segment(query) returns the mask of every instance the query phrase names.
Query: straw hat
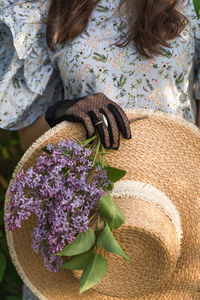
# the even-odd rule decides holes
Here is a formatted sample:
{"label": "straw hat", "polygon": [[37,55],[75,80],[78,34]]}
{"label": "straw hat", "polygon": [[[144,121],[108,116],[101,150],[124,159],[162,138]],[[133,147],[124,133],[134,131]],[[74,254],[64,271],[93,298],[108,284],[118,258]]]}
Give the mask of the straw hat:
{"label": "straw hat", "polygon": [[[127,175],[115,187],[113,194],[114,199],[126,217],[125,223],[113,233],[127,254],[131,257],[131,261],[127,261],[116,255],[105,252],[109,265],[107,274],[95,287],[80,295],[78,295],[80,271],[73,271],[61,270],[56,273],[52,273],[45,269],[41,256],[33,252],[31,234],[34,222],[34,217],[23,223],[22,229],[17,229],[13,232],[7,232],[7,238],[11,256],[14,264],[24,282],[40,300],[106,300],[129,299],[146,300],[167,299],[179,300],[200,299],[200,132],[198,128],[182,119],[177,117],[159,112],[154,113],[148,110],[125,110],[129,118],[148,113],[148,118],[135,122],[131,124],[132,134],[132,140],[121,139],[121,145],[118,151],[111,150],[111,154],[106,157],[110,165],[126,169]],[[15,170],[11,184],[14,182],[16,175],[22,168],[26,169],[35,164],[37,158],[41,153],[41,148],[48,143],[56,144],[58,139],[74,136],[80,139],[85,139],[85,133],[82,125],[63,122],[40,137],[25,153]],[[10,200],[7,192],[6,202]]]}

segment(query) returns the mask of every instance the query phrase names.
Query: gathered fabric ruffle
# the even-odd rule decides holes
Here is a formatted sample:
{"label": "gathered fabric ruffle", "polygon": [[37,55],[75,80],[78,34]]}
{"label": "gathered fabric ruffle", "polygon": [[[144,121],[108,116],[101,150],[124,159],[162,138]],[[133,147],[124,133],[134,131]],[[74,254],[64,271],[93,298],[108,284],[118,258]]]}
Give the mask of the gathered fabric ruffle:
{"label": "gathered fabric ruffle", "polygon": [[49,79],[53,71],[53,67],[50,61],[47,49],[46,38],[46,25],[44,22],[47,15],[47,8],[48,1],[37,1],[33,3],[18,1],[8,1],[4,0],[4,4],[0,11],[0,20],[9,27],[13,38],[13,44],[16,50],[17,54],[19,60],[24,60],[24,74],[27,84],[31,91],[42,95],[42,94],[46,87]]}
{"label": "gathered fabric ruffle", "polygon": [[[45,0],[33,2],[29,2],[12,0],[3,0],[0,4],[0,127],[7,129],[18,129],[17,123],[21,123],[20,127],[25,125],[27,126],[35,120],[31,119],[23,124],[22,121],[27,114],[30,107],[34,107],[34,102],[38,102],[41,97],[46,93],[47,88],[52,95],[54,90],[58,82],[57,78],[52,80],[51,88],[48,84],[55,71],[48,54],[48,47],[46,41],[46,27],[45,20],[47,16],[48,8],[48,1]],[[43,113],[39,107],[34,119]],[[48,106],[44,99],[41,99],[41,105]],[[47,98],[47,102],[51,100]]]}

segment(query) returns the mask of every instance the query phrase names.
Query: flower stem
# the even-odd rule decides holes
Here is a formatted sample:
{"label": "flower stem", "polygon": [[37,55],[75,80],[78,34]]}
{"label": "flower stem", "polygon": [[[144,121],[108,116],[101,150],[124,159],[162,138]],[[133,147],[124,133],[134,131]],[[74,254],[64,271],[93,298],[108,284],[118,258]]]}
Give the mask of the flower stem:
{"label": "flower stem", "polygon": [[96,239],[97,241],[97,237],[99,229],[100,218],[100,214],[98,213],[97,221],[96,232]]}
{"label": "flower stem", "polygon": [[90,219],[88,223],[89,224],[96,215],[98,213],[96,212]]}
{"label": "flower stem", "polygon": [[101,145],[102,149],[102,168],[106,167],[105,166],[104,158],[105,156],[105,149],[103,145]]}
{"label": "flower stem", "polygon": [[92,165],[93,168],[95,166],[96,160],[99,152],[100,144],[101,146],[100,139],[99,137],[98,141],[95,154]]}
{"label": "flower stem", "polygon": [[88,144],[96,139],[96,136],[94,136],[88,139],[83,142],[82,143],[83,146],[89,145]]}

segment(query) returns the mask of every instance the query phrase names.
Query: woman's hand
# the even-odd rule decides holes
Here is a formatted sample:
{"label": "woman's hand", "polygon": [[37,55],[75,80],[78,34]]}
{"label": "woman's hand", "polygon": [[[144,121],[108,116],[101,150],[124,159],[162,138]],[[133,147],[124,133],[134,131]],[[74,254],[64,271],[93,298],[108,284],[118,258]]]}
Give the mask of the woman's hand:
{"label": "woman's hand", "polygon": [[97,128],[101,141],[105,148],[109,149],[110,148],[115,149],[119,149],[120,130],[125,138],[130,139],[131,137],[131,133],[130,124],[128,119],[122,108],[114,102],[108,98],[102,93],[98,93],[84,97],[79,99],[73,100],[66,100],[57,102],[54,106],[52,106],[48,109],[46,113],[45,118],[48,124],[52,127],[61,122],[65,120],[72,122],[81,122],[86,129],[87,139],[95,135],[95,131]]}

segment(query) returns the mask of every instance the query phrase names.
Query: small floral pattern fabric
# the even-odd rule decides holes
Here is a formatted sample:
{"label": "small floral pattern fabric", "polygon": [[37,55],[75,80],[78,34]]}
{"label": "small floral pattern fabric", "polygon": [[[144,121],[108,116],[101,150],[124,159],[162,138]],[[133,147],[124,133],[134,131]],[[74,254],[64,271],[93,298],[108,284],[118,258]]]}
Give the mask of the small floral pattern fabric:
{"label": "small floral pattern fabric", "polygon": [[23,295],[22,300],[39,300],[39,298],[34,295],[28,287],[24,284],[23,287]]}
{"label": "small floral pattern fabric", "polygon": [[0,128],[9,129],[13,130],[25,127],[34,122],[37,117],[44,113],[49,105],[62,96],[62,85],[59,73],[53,66],[49,58],[45,35],[46,31],[46,25],[41,22],[47,15],[47,2],[43,1],[32,3],[27,3],[23,1],[9,0],[0,1]]}
{"label": "small floral pattern fabric", "polygon": [[192,90],[194,69],[195,47],[195,40],[199,41],[199,23],[193,8],[192,0],[185,0],[178,8],[188,17],[189,22],[178,38],[169,42],[170,48],[163,47],[161,55],[146,59],[137,53],[133,43],[121,48],[116,46],[116,42],[122,40],[128,29],[127,21],[125,15],[120,16],[118,10],[119,0],[101,0],[98,4],[90,17],[87,30],[72,42],[59,46],[55,53],[51,52],[46,43],[46,26],[44,21],[48,11],[48,1],[46,0],[29,3],[13,0],[0,0],[0,127],[11,130],[25,127],[34,122],[37,117],[44,113],[49,106],[63,97],[63,91],[65,99],[74,99],[102,91],[106,96],[115,101],[123,108],[144,108],[162,111],[178,115],[191,122],[195,123],[196,113],[196,106]]}

